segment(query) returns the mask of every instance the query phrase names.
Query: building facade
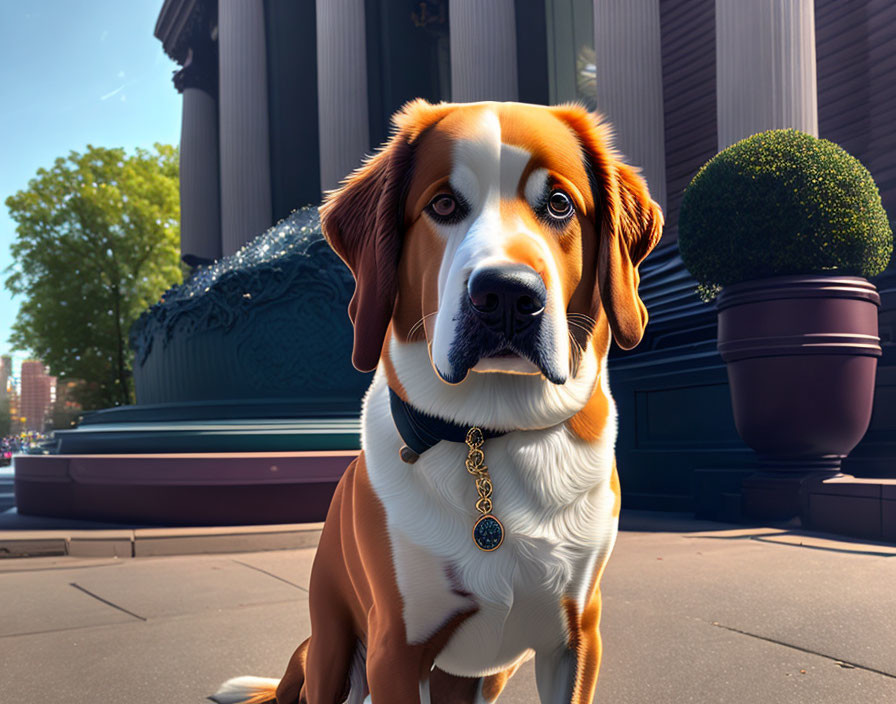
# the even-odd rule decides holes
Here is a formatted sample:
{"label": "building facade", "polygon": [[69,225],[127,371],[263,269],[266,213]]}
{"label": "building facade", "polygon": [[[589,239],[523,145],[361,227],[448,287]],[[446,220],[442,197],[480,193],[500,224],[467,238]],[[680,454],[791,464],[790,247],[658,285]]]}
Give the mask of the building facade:
{"label": "building facade", "polygon": [[12,358],[9,356],[2,356],[0,359],[0,399],[5,399],[8,397],[9,387],[12,381],[13,374],[12,365]]}
{"label": "building facade", "polygon": [[18,412],[21,431],[45,432],[47,423],[55,398],[56,377],[50,376],[42,362],[33,360],[22,362],[20,378],[20,395]]}
{"label": "building facade", "polygon": [[435,101],[515,100],[551,104],[577,99],[607,115],[616,127],[617,145],[630,162],[642,168],[655,198],[666,210],[665,246],[676,240],[678,207],[684,187],[702,163],[731,143],[762,129],[791,126],[836,141],[868,166],[881,188],[886,209],[896,209],[896,166],[890,157],[894,132],[892,71],[895,7],[885,0],[595,0],[426,0],[303,0],[254,0],[238,3],[210,0],[165,0],[155,31],[169,55],[184,66],[173,81],[183,96],[182,169],[183,253],[208,260],[232,253],[250,238],[304,204],[316,203],[388,136],[390,114],[415,96]]}
{"label": "building facade", "polygon": [[[896,4],[884,0],[366,0],[165,0],[154,32],[170,56],[183,66],[174,79],[183,96],[182,167],[182,252],[188,261],[211,260],[230,253],[296,208],[320,201],[322,191],[332,188],[388,135],[390,115],[410,98],[459,101],[506,100],[551,104],[577,99],[605,114],[614,123],[618,149],[645,174],[652,194],[667,214],[662,242],[642,267],[641,294],[652,317],[644,341],[634,352],[612,355],[611,384],[623,419],[617,447],[627,506],[718,513],[755,460],[738,436],[732,418],[725,367],[716,350],[716,309],[700,301],[677,252],[678,212],[684,188],[702,164],[735,141],[764,129],[793,127],[837,142],[867,166],[880,187],[885,209],[896,214],[896,80]],[[882,347],[872,428],[844,467],[865,477],[896,476],[896,270],[891,266],[876,282],[882,297],[880,320]]]}
{"label": "building facade", "polygon": [[13,422],[13,416],[12,412],[14,404],[11,393],[12,391],[12,360],[10,356],[0,356],[0,438],[7,434],[12,432]]}

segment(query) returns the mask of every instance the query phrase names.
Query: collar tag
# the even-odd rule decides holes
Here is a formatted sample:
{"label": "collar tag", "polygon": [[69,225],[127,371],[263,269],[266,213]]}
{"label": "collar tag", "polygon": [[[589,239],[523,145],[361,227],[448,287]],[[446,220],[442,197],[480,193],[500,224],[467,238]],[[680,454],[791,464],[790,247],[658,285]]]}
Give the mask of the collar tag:
{"label": "collar tag", "polygon": [[480,428],[474,426],[468,430],[465,440],[468,447],[468,454],[465,464],[466,469],[475,479],[478,498],[475,505],[476,510],[482,515],[475,524],[472,532],[474,544],[482,551],[489,552],[496,550],[502,544],[504,537],[504,528],[500,521],[492,514],[493,504],[492,496],[493,486],[485,460],[483,448],[485,440],[484,434]]}

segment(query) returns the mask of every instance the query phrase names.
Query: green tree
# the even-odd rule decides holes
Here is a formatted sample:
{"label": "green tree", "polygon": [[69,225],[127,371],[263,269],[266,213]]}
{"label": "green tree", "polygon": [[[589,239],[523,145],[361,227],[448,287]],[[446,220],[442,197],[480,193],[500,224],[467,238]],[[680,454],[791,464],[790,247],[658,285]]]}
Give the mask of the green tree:
{"label": "green tree", "polygon": [[40,169],[26,188],[5,200],[18,235],[12,246],[14,261],[5,287],[23,298],[10,340],[17,349],[27,350],[45,362],[59,377],[82,380],[76,399],[87,409],[131,403],[133,399],[131,372],[132,354],[127,343],[131,323],[169,287],[182,280],[179,258],[179,211],[178,150],[173,146],[156,144],[153,151],[138,149],[135,153],[89,146],[84,153],[71,152],[67,158],[58,158],[50,169]]}

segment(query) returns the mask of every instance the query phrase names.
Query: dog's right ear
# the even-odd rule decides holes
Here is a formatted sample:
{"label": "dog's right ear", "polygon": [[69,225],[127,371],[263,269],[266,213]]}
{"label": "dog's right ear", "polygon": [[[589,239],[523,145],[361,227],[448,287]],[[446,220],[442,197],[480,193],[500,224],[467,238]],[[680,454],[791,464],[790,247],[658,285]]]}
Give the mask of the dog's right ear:
{"label": "dog's right ear", "polygon": [[385,145],[347,178],[341,187],[329,193],[320,209],[322,230],[331,247],[349,267],[356,281],[355,291],[349,306],[349,315],[354,326],[353,365],[361,371],[373,371],[377,366],[397,295],[397,271],[401,248],[402,211],[413,165],[413,143],[422,131],[447,112],[447,105],[431,105],[421,99],[405,105],[393,118],[394,133]]}
{"label": "dog's right ear", "polygon": [[376,368],[395,302],[397,291],[397,267],[400,254],[400,218],[402,191],[412,163],[412,147],[396,133],[382,149],[348,177],[340,188],[329,193],[320,210],[322,231],[332,248],[348,266],[356,281],[355,291],[349,306],[349,315],[354,326],[353,365],[360,371],[371,371]]}

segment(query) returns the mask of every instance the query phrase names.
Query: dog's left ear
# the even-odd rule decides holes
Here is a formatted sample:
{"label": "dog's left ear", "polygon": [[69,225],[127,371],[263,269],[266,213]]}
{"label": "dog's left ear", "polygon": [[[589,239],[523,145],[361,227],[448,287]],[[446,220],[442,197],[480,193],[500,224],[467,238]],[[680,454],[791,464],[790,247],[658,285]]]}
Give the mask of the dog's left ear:
{"label": "dog's left ear", "polygon": [[662,210],[650,197],[645,181],[635,169],[617,160],[615,167],[615,187],[608,200],[615,201],[612,206],[607,208],[602,219],[598,258],[598,285],[600,298],[604,305],[615,341],[623,349],[631,349],[641,341],[648,321],[648,312],[638,293],[640,277],[638,267],[657,244],[661,236],[664,222]]}
{"label": "dog's left ear", "polygon": [[595,305],[599,299],[605,309],[614,339],[621,349],[632,349],[642,340],[648,318],[647,311],[638,294],[639,276],[638,267],[659,241],[664,221],[662,210],[650,197],[646,183],[637,170],[623,162],[611,147],[610,129],[599,117],[578,106],[560,106],[555,113],[577,134],[589,167],[596,212],[593,220],[599,237]]}

